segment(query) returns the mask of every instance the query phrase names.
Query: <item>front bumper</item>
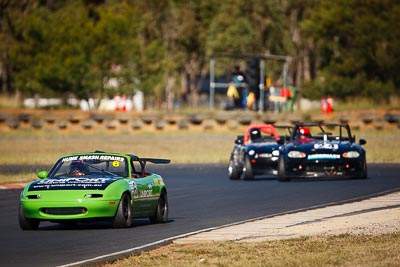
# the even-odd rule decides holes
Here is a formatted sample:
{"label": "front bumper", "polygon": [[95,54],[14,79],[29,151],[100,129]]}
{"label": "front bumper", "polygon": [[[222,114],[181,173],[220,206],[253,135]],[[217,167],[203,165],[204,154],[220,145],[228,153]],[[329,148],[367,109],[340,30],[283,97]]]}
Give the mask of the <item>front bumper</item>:
{"label": "front bumper", "polygon": [[363,177],[363,163],[358,160],[353,160],[339,160],[335,161],[329,160],[292,160],[286,163],[286,175],[290,177],[349,177]]}
{"label": "front bumper", "polygon": [[35,202],[30,200],[28,201],[22,201],[21,204],[26,218],[30,218],[42,220],[77,220],[94,218],[109,217],[113,217],[115,214],[119,204],[119,200],[115,200],[111,201],[109,200],[97,201],[85,201],[81,202],[75,201],[43,202]]}
{"label": "front bumper", "polygon": [[258,175],[277,175],[278,161],[276,157],[276,159],[268,158],[259,158],[257,159],[250,159],[251,166],[252,168],[253,174]]}
{"label": "front bumper", "polygon": [[103,191],[83,191],[78,190],[69,192],[57,191],[31,191],[21,195],[20,201],[25,217],[28,218],[43,220],[79,220],[106,217],[113,217],[116,213],[119,204],[120,198],[119,194],[109,194]]}

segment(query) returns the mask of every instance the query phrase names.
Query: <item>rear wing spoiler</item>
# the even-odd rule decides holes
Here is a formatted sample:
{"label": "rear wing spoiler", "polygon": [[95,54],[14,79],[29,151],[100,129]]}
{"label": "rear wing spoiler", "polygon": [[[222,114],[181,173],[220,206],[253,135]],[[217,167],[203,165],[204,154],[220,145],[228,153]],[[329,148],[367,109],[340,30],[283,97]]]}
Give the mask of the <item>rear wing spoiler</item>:
{"label": "rear wing spoiler", "polygon": [[168,164],[172,161],[169,159],[165,159],[149,158],[137,158],[137,161],[148,162],[150,162],[156,164]]}
{"label": "rear wing spoiler", "polygon": [[139,163],[141,167],[141,171],[140,171],[143,176],[145,173],[145,171],[146,163],[149,162],[156,164],[168,164],[172,161],[169,159],[149,158],[139,158],[139,157],[135,155],[131,155],[131,159],[135,161],[139,162]]}

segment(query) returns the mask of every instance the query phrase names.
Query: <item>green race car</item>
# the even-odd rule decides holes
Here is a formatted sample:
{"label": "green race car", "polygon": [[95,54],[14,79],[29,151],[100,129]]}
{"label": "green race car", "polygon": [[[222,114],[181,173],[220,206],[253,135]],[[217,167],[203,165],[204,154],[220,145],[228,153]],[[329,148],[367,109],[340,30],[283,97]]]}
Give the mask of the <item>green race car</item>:
{"label": "green race car", "polygon": [[131,154],[111,153],[100,151],[71,154],[60,158],[49,171],[41,171],[37,174],[40,179],[27,184],[21,193],[19,211],[19,224],[22,230],[37,230],[41,221],[47,221],[61,223],[71,223],[80,221],[103,220],[111,220],[113,228],[126,228],[131,226],[133,218],[149,218],[152,223],[164,223],[168,221],[168,208],[167,189],[161,176],[157,174],[145,172],[145,167],[147,162],[159,164],[167,164],[171,161],[167,159],[141,158]]}

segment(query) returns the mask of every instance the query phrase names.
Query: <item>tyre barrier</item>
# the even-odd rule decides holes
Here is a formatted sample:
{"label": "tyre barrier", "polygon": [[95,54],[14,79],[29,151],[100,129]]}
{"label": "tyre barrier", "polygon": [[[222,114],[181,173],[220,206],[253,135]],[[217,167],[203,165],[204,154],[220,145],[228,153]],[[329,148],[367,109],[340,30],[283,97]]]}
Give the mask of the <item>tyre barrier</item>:
{"label": "tyre barrier", "polygon": [[112,132],[116,132],[121,129],[134,132],[146,130],[147,131],[195,130],[202,131],[224,130],[233,131],[242,129],[253,123],[265,123],[281,125],[292,125],[297,122],[309,120],[330,122],[349,123],[355,130],[368,127],[378,130],[391,129],[400,129],[400,111],[392,112],[359,112],[354,114],[348,113],[340,113],[327,115],[317,114],[313,115],[289,114],[271,114],[265,113],[261,114],[250,112],[219,112],[207,114],[200,113],[184,115],[155,113],[149,114],[125,113],[85,113],[77,111],[51,112],[42,113],[38,112],[14,112],[0,113],[0,131],[33,130],[37,131],[50,129],[64,131],[73,130],[92,131],[103,130]]}

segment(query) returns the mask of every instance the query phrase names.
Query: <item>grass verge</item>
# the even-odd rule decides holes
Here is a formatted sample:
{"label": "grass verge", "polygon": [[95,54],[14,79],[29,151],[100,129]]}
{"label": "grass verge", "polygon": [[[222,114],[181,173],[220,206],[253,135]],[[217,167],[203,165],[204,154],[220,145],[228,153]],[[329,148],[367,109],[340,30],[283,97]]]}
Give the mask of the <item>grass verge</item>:
{"label": "grass verge", "polygon": [[183,266],[187,267],[194,266],[286,266],[317,266],[398,266],[400,258],[400,233],[376,236],[364,235],[345,235],[322,237],[305,237],[276,241],[268,241],[253,243],[221,242],[179,245],[173,244],[150,251],[144,252],[139,255],[133,256],[112,263],[101,265],[108,267],[137,266]]}

